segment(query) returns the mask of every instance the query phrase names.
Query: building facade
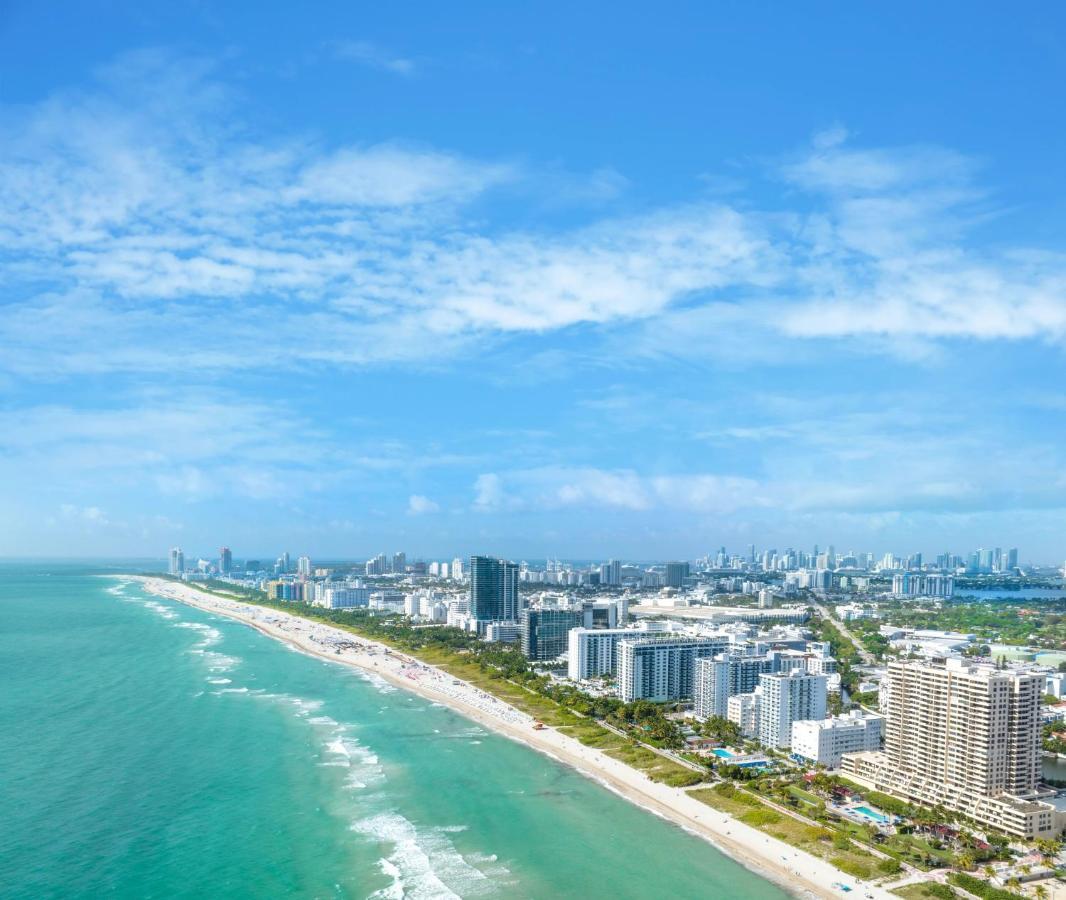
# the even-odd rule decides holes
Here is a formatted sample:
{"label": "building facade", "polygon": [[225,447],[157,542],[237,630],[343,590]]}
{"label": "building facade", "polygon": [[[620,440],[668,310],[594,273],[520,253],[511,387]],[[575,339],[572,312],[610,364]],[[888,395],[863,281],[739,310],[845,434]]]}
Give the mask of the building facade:
{"label": "building facade", "polygon": [[779,749],[789,748],[791,742],[793,721],[809,719],[825,719],[828,693],[826,676],[808,673],[805,669],[796,669],[785,673],[768,673],[760,676],[760,695],[758,719],[758,741],[766,746]]}
{"label": "building facade", "polygon": [[642,699],[660,702],[692,698],[695,663],[696,658],[714,656],[728,649],[728,639],[661,634],[652,636],[621,640],[618,646],[617,686],[618,696],[625,702]]}
{"label": "building facade", "polygon": [[726,717],[728,712],[728,700],[736,694],[751,693],[758,685],[762,674],[777,671],[778,654],[772,653],[758,655],[735,653],[727,653],[711,658],[706,657],[695,660],[693,696],[695,717],[706,720],[712,716]]}
{"label": "building facade", "polygon": [[569,631],[582,625],[583,613],[579,610],[553,608],[533,609],[528,608],[523,610],[520,616],[520,638],[522,651],[527,659],[543,661],[553,660],[567,652]]}
{"label": "building facade", "polygon": [[633,630],[620,628],[608,629],[592,629],[584,627],[570,629],[568,636],[568,677],[573,680],[582,680],[614,674],[617,667],[617,645],[622,639],[637,636]]}
{"label": "building facade", "polygon": [[1041,672],[1002,669],[957,658],[891,662],[881,688],[886,720],[884,751],[843,755],[842,770],[860,783],[913,803],[955,810],[986,826],[1023,838],[1055,836],[1062,831],[1063,816],[1045,800],[1049,795],[1040,782],[1041,698],[1045,688],[1045,675]]}
{"label": "building facade", "polygon": [[517,622],[521,611],[521,602],[519,592],[518,566],[512,562],[481,556],[472,556],[470,560],[470,614],[479,624],[496,621]]}
{"label": "building facade", "polygon": [[826,719],[799,720],[792,723],[791,748],[793,755],[801,757],[813,764],[823,765],[831,769],[839,768],[843,753],[855,752],[876,751],[881,749],[884,733],[884,716],[864,713],[860,710],[854,710],[847,714]]}

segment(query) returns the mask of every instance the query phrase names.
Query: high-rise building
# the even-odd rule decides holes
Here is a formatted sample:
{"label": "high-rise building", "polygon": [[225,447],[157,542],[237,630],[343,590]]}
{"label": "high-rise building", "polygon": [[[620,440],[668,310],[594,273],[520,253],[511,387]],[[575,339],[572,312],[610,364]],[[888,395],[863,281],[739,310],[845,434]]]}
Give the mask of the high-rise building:
{"label": "high-rise building", "polygon": [[827,705],[827,676],[818,674],[811,674],[802,669],[795,669],[785,673],[768,673],[760,675],[759,687],[758,738],[760,743],[773,748],[786,748],[790,747],[793,721],[825,718]]}
{"label": "high-rise building", "polygon": [[695,716],[701,720],[713,716],[727,717],[729,698],[737,694],[753,692],[758,685],[761,674],[777,671],[779,655],[772,652],[760,656],[735,652],[731,652],[712,657],[697,658],[695,665],[693,695]]}
{"label": "high-rise building", "polygon": [[365,574],[368,576],[378,576],[386,574],[388,570],[388,564],[385,554],[379,554],[365,563]]}
{"label": "high-rise building", "polygon": [[1006,567],[1008,571],[1012,571],[1018,567],[1018,548],[1011,548],[1007,551],[1006,562]]}
{"label": "high-rise building", "polygon": [[299,557],[297,561],[297,574],[300,576],[305,578],[310,577],[312,570],[312,563],[309,556],[304,555]]}
{"label": "high-rise building", "polygon": [[617,648],[620,640],[634,636],[634,630],[621,628],[595,629],[580,627],[571,629],[568,633],[568,677],[573,680],[581,680],[614,674],[617,667]]}
{"label": "high-rise building", "polygon": [[179,575],[183,573],[185,568],[184,559],[184,553],[180,547],[170,548],[169,554],[168,567],[169,574],[174,575]]}
{"label": "high-rise building", "polygon": [[916,572],[905,572],[894,574],[892,591],[895,597],[936,597],[949,598],[953,596],[954,586],[953,576],[940,574],[920,574]]}
{"label": "high-rise building", "polygon": [[616,586],[621,584],[621,562],[613,559],[605,563],[601,564],[599,568],[600,584],[607,585]]}
{"label": "high-rise building", "polygon": [[665,582],[666,586],[679,589],[684,586],[684,582],[689,574],[689,562],[683,562],[675,561],[666,563]]}
{"label": "high-rise building", "polygon": [[227,547],[222,547],[219,551],[219,572],[224,575],[232,573],[232,555],[231,550]]}
{"label": "high-rise building", "polygon": [[729,644],[728,638],[683,636],[675,634],[662,634],[619,641],[617,652],[617,694],[625,702],[641,699],[664,702],[692,698],[695,663],[696,658],[713,656],[725,651]]}
{"label": "high-rise building", "polygon": [[582,614],[581,609],[565,609],[553,608],[531,609],[523,609],[520,615],[520,638],[522,651],[527,659],[544,661],[553,660],[567,652],[569,631],[581,626]]}
{"label": "high-rise building", "polygon": [[470,561],[470,614],[479,624],[487,622],[500,621],[517,622],[521,611],[521,599],[519,593],[519,567],[515,563],[482,556],[471,556]]}
{"label": "high-rise building", "polygon": [[461,581],[464,573],[464,566],[462,558],[455,558],[452,562],[450,568],[450,576],[453,581]]}
{"label": "high-rise building", "polygon": [[950,657],[928,661],[898,661],[890,663],[882,692],[886,720],[884,752],[844,754],[841,770],[861,784],[917,804],[943,807],[963,814],[981,824],[1023,838],[1056,836],[1066,822],[1066,816],[1044,800],[1048,795],[1040,782],[1041,698],[1045,688],[1045,674],[1034,671],[1001,668]]}
{"label": "high-rise building", "polygon": [[406,571],[406,553],[401,551],[393,554],[391,562],[391,572],[395,574],[404,574]]}

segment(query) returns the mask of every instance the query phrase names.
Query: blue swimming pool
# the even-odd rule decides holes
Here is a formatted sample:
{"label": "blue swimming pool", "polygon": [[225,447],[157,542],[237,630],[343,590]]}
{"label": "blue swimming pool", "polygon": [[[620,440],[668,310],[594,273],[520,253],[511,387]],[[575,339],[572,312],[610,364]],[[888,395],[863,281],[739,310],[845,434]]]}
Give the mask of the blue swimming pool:
{"label": "blue swimming pool", "polygon": [[852,811],[879,824],[886,824],[890,821],[889,817],[865,806],[854,807]]}
{"label": "blue swimming pool", "polygon": [[718,748],[713,750],[713,754],[721,758],[731,758],[735,755],[726,749]]}

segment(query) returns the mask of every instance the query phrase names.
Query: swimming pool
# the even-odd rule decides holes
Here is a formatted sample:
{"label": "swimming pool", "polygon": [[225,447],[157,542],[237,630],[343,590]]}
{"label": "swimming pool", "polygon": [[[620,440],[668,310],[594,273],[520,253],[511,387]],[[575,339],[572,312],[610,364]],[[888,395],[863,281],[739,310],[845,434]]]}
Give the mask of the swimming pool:
{"label": "swimming pool", "polygon": [[851,811],[875,822],[879,824],[888,824],[890,821],[889,817],[866,806],[853,807]]}
{"label": "swimming pool", "polygon": [[712,751],[714,755],[724,759],[731,758],[735,755],[733,753],[725,749],[721,748],[717,748]]}

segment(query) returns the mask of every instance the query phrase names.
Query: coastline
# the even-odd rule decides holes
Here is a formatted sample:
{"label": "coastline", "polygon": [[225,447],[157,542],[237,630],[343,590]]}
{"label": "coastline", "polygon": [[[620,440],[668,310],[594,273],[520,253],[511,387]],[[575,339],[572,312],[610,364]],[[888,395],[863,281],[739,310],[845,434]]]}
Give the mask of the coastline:
{"label": "coastline", "polygon": [[491,695],[436,668],[369,639],[288,613],[203,592],[189,585],[146,576],[126,575],[120,577],[138,581],[148,592],[238,621],[312,656],[361,669],[432,702],[444,705],[498,734],[519,742],[576,770],[629,801],[709,842],[718,850],[792,894],[829,898],[842,896],[840,884],[865,897],[886,898],[895,896],[879,886],[848,876],[825,862],[695,800],[684,789],[658,784],[630,766],[549,727],[535,730],[533,718]]}

